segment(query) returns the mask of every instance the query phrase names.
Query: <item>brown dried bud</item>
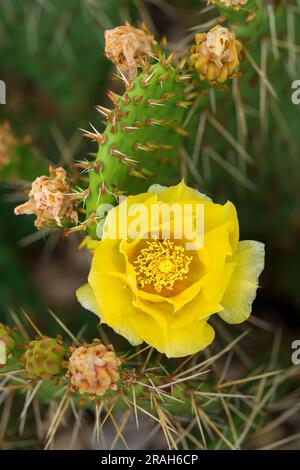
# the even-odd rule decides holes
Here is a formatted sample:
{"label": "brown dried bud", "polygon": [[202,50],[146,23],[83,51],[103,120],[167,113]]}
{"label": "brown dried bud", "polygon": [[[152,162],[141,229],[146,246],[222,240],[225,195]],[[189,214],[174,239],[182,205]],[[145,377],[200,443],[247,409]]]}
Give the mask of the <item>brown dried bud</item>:
{"label": "brown dried bud", "polygon": [[137,68],[139,60],[153,55],[153,47],[156,43],[153,37],[142,30],[135,28],[126,22],[124,26],[120,26],[111,30],[105,30],[105,54],[117,67],[124,74],[131,79],[137,75]]}
{"label": "brown dried bud", "polygon": [[229,78],[234,77],[239,64],[239,57],[242,47],[241,43],[236,39],[234,33],[230,32],[227,28],[217,25],[207,33],[196,34],[195,39],[196,44],[192,47],[190,59],[193,66],[199,73],[201,80],[206,80],[212,83],[218,82],[223,83]]}
{"label": "brown dried bud", "polygon": [[4,121],[3,123],[0,123],[0,169],[6,166],[10,161],[13,152],[15,148],[20,142],[13,134],[11,130],[11,127],[8,121]]}
{"label": "brown dried bud", "polygon": [[49,167],[50,177],[46,176],[39,177],[32,183],[32,187],[29,193],[29,200],[25,203],[15,208],[15,215],[30,214],[35,214],[37,218],[34,225],[39,229],[44,226],[53,224],[61,226],[63,220],[69,220],[76,225],[78,221],[78,214],[74,209],[74,198],[70,192],[70,187],[67,181],[66,171],[61,167],[57,168]]}
{"label": "brown dried bud", "polygon": [[117,383],[120,379],[120,375],[118,369],[121,364],[121,360],[116,355],[111,346],[106,347],[101,343],[99,344],[92,344],[79,347],[74,350],[69,360],[68,374],[70,377],[72,387],[80,393],[92,396],[103,396],[108,390],[117,391],[118,387]]}

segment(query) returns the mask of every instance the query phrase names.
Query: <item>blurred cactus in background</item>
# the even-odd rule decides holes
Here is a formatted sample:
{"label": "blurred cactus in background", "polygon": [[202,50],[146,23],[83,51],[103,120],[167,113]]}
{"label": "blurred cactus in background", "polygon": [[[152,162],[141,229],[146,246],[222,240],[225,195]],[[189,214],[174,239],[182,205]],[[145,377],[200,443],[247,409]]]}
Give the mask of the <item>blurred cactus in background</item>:
{"label": "blurred cactus in background", "polygon": [[[40,3],[3,2],[0,24],[1,49],[1,77],[7,85],[7,104],[0,107],[0,194],[3,210],[0,215],[0,319],[0,350],[3,356],[0,371],[0,448],[59,448],[65,422],[73,424],[66,445],[111,448],[147,447],[178,449],[219,449],[274,448],[298,444],[299,424],[288,421],[297,411],[299,369],[290,364],[290,325],[299,327],[299,169],[299,108],[291,101],[291,86],[299,71],[300,9],[297,1],[226,0],[170,2],[94,0]],[[222,204],[231,199],[237,208],[242,238],[264,241],[267,249],[266,267],[249,332],[248,325],[225,326],[216,318],[211,319],[217,337],[210,347],[180,360],[168,358],[154,348],[152,343],[142,345],[125,325],[109,328],[75,303],[75,290],[85,282],[92,258],[85,247],[94,255],[103,232],[107,212],[101,212],[102,203],[118,206],[123,195],[141,197],[151,187],[155,195],[161,186],[174,186],[181,180]],[[79,298],[83,306],[100,316],[98,303],[90,294]],[[255,288],[263,265],[262,261],[244,289]],[[148,302],[147,307],[162,317],[168,313],[161,301],[160,309]],[[90,431],[89,443],[80,443],[80,428]],[[37,231],[33,231],[32,217],[16,218],[15,214],[34,214]],[[132,440],[137,426],[145,441]],[[116,256],[116,250],[107,251],[107,263]],[[109,299],[112,306],[120,300]]]}

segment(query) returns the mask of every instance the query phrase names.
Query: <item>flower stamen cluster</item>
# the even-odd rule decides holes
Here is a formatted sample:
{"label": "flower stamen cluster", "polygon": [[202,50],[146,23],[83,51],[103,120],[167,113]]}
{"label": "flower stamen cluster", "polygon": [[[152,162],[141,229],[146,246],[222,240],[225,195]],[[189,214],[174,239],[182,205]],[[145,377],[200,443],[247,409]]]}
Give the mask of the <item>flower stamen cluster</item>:
{"label": "flower stamen cluster", "polygon": [[143,248],[134,264],[136,265],[136,272],[138,276],[138,284],[143,288],[147,285],[152,285],[157,292],[161,292],[165,288],[169,290],[173,289],[175,282],[184,279],[189,271],[189,267],[192,257],[186,255],[183,246],[177,245],[172,240],[154,240],[156,241],[147,242],[147,247]]}

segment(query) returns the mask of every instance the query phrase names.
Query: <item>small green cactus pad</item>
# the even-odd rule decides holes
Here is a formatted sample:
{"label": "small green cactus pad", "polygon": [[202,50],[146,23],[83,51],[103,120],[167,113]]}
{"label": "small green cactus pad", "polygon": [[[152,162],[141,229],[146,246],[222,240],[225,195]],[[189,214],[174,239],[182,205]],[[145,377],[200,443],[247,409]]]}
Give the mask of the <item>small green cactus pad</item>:
{"label": "small green cactus pad", "polygon": [[6,346],[6,354],[8,354],[13,351],[16,345],[16,343],[12,335],[13,335],[13,331],[8,327],[0,323],[0,340],[4,342]]}
{"label": "small green cactus pad", "polygon": [[66,352],[66,348],[55,338],[50,338],[45,336],[41,339],[31,341],[27,346],[24,356],[25,368],[28,373],[32,376],[41,378],[45,380],[48,380],[61,373],[63,368],[62,365]]}

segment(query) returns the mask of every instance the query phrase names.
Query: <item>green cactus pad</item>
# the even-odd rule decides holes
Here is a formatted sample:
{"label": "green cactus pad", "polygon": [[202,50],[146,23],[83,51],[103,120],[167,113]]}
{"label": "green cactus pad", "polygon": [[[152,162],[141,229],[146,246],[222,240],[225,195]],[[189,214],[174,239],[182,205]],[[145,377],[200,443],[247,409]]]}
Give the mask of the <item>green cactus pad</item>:
{"label": "green cactus pad", "polygon": [[[89,196],[86,202],[87,216],[97,211],[99,204],[116,202],[115,195],[120,193],[133,194],[146,190],[153,181],[162,184],[173,184],[178,182],[180,171],[180,148],[184,135],[182,127],[186,109],[190,104],[185,95],[185,77],[179,74],[169,61],[163,59],[151,65],[148,70],[142,71],[128,86],[123,96],[117,96],[113,92],[108,93],[114,104],[114,110],[98,107],[99,112],[106,117],[107,123],[93,168],[89,172]],[[95,236],[95,226],[91,226],[90,231],[91,235]]]}
{"label": "green cactus pad", "polygon": [[42,339],[32,341],[28,344],[24,356],[25,368],[30,375],[47,380],[52,378],[62,372],[62,363],[64,359],[66,351],[65,347],[59,343],[57,339],[44,336]]}

